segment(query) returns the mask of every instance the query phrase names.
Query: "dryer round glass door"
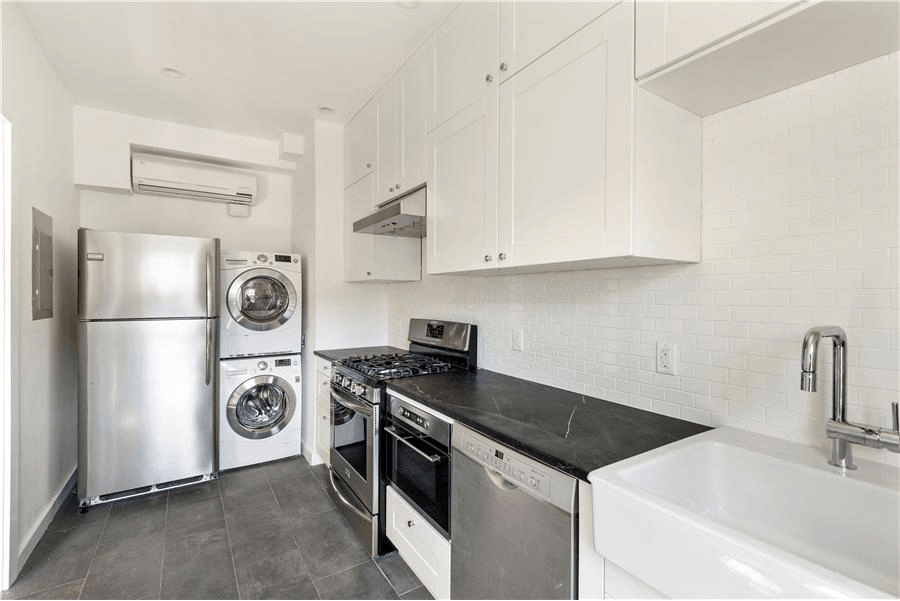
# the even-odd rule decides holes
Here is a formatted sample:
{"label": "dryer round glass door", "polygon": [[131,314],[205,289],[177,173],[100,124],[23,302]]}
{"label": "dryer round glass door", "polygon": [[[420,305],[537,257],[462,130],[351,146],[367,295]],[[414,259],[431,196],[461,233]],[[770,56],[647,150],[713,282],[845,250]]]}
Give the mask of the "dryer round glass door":
{"label": "dryer round glass door", "polygon": [[243,327],[255,331],[273,330],[288,321],[296,308],[297,294],[295,287],[285,275],[274,270],[262,268],[249,270],[240,274],[229,286],[227,294],[227,307],[232,318]]}
{"label": "dryer round glass door", "polygon": [[263,375],[249,379],[236,388],[229,399],[226,408],[228,421],[232,429],[242,437],[250,439],[260,439],[274,436],[288,425],[296,408],[296,399],[293,389],[287,381],[277,376]]}

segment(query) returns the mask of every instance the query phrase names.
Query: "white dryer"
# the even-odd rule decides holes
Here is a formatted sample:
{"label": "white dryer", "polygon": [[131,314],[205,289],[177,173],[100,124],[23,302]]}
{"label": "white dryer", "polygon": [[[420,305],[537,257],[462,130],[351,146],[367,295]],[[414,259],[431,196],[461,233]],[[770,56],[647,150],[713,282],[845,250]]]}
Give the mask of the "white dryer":
{"label": "white dryer", "polygon": [[301,256],[294,254],[263,253],[254,251],[223,251],[220,263],[220,358],[226,358],[295,353],[301,352]]}
{"label": "white dryer", "polygon": [[301,377],[300,354],[225,360],[220,361],[218,428],[218,470],[226,470],[301,454]]}

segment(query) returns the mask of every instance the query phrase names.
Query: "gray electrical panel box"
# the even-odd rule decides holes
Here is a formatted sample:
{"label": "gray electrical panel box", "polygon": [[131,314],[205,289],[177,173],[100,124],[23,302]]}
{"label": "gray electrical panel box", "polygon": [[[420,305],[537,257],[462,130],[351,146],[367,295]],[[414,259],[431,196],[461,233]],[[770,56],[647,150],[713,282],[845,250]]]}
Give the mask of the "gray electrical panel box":
{"label": "gray electrical panel box", "polygon": [[53,318],[53,251],[52,218],[38,209],[33,208],[32,249],[32,320]]}

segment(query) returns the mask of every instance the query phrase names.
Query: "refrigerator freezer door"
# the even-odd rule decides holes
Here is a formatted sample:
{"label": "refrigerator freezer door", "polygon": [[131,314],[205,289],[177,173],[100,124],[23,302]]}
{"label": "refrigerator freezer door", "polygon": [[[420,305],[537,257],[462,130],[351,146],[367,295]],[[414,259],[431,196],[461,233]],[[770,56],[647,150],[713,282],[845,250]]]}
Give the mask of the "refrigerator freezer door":
{"label": "refrigerator freezer door", "polygon": [[218,315],[217,287],[219,239],[111,232],[81,228],[78,232],[79,289],[78,316],[80,320],[175,318],[188,317],[214,317]]}
{"label": "refrigerator freezer door", "polygon": [[203,319],[79,322],[80,365],[78,494],[81,499],[212,473],[214,468],[215,386],[215,345],[210,343],[217,330],[216,320]]}

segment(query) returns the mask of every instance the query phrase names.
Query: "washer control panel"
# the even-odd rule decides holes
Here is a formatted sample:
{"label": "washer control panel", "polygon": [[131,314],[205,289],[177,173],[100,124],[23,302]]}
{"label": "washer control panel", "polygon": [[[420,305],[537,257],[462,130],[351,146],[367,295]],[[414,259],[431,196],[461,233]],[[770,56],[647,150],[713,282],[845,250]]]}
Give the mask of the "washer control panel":
{"label": "washer control panel", "polygon": [[455,427],[453,434],[453,447],[487,469],[498,473],[507,481],[519,487],[533,496],[570,511],[577,481],[572,477],[555,470],[504,446],[478,433],[463,427]]}

